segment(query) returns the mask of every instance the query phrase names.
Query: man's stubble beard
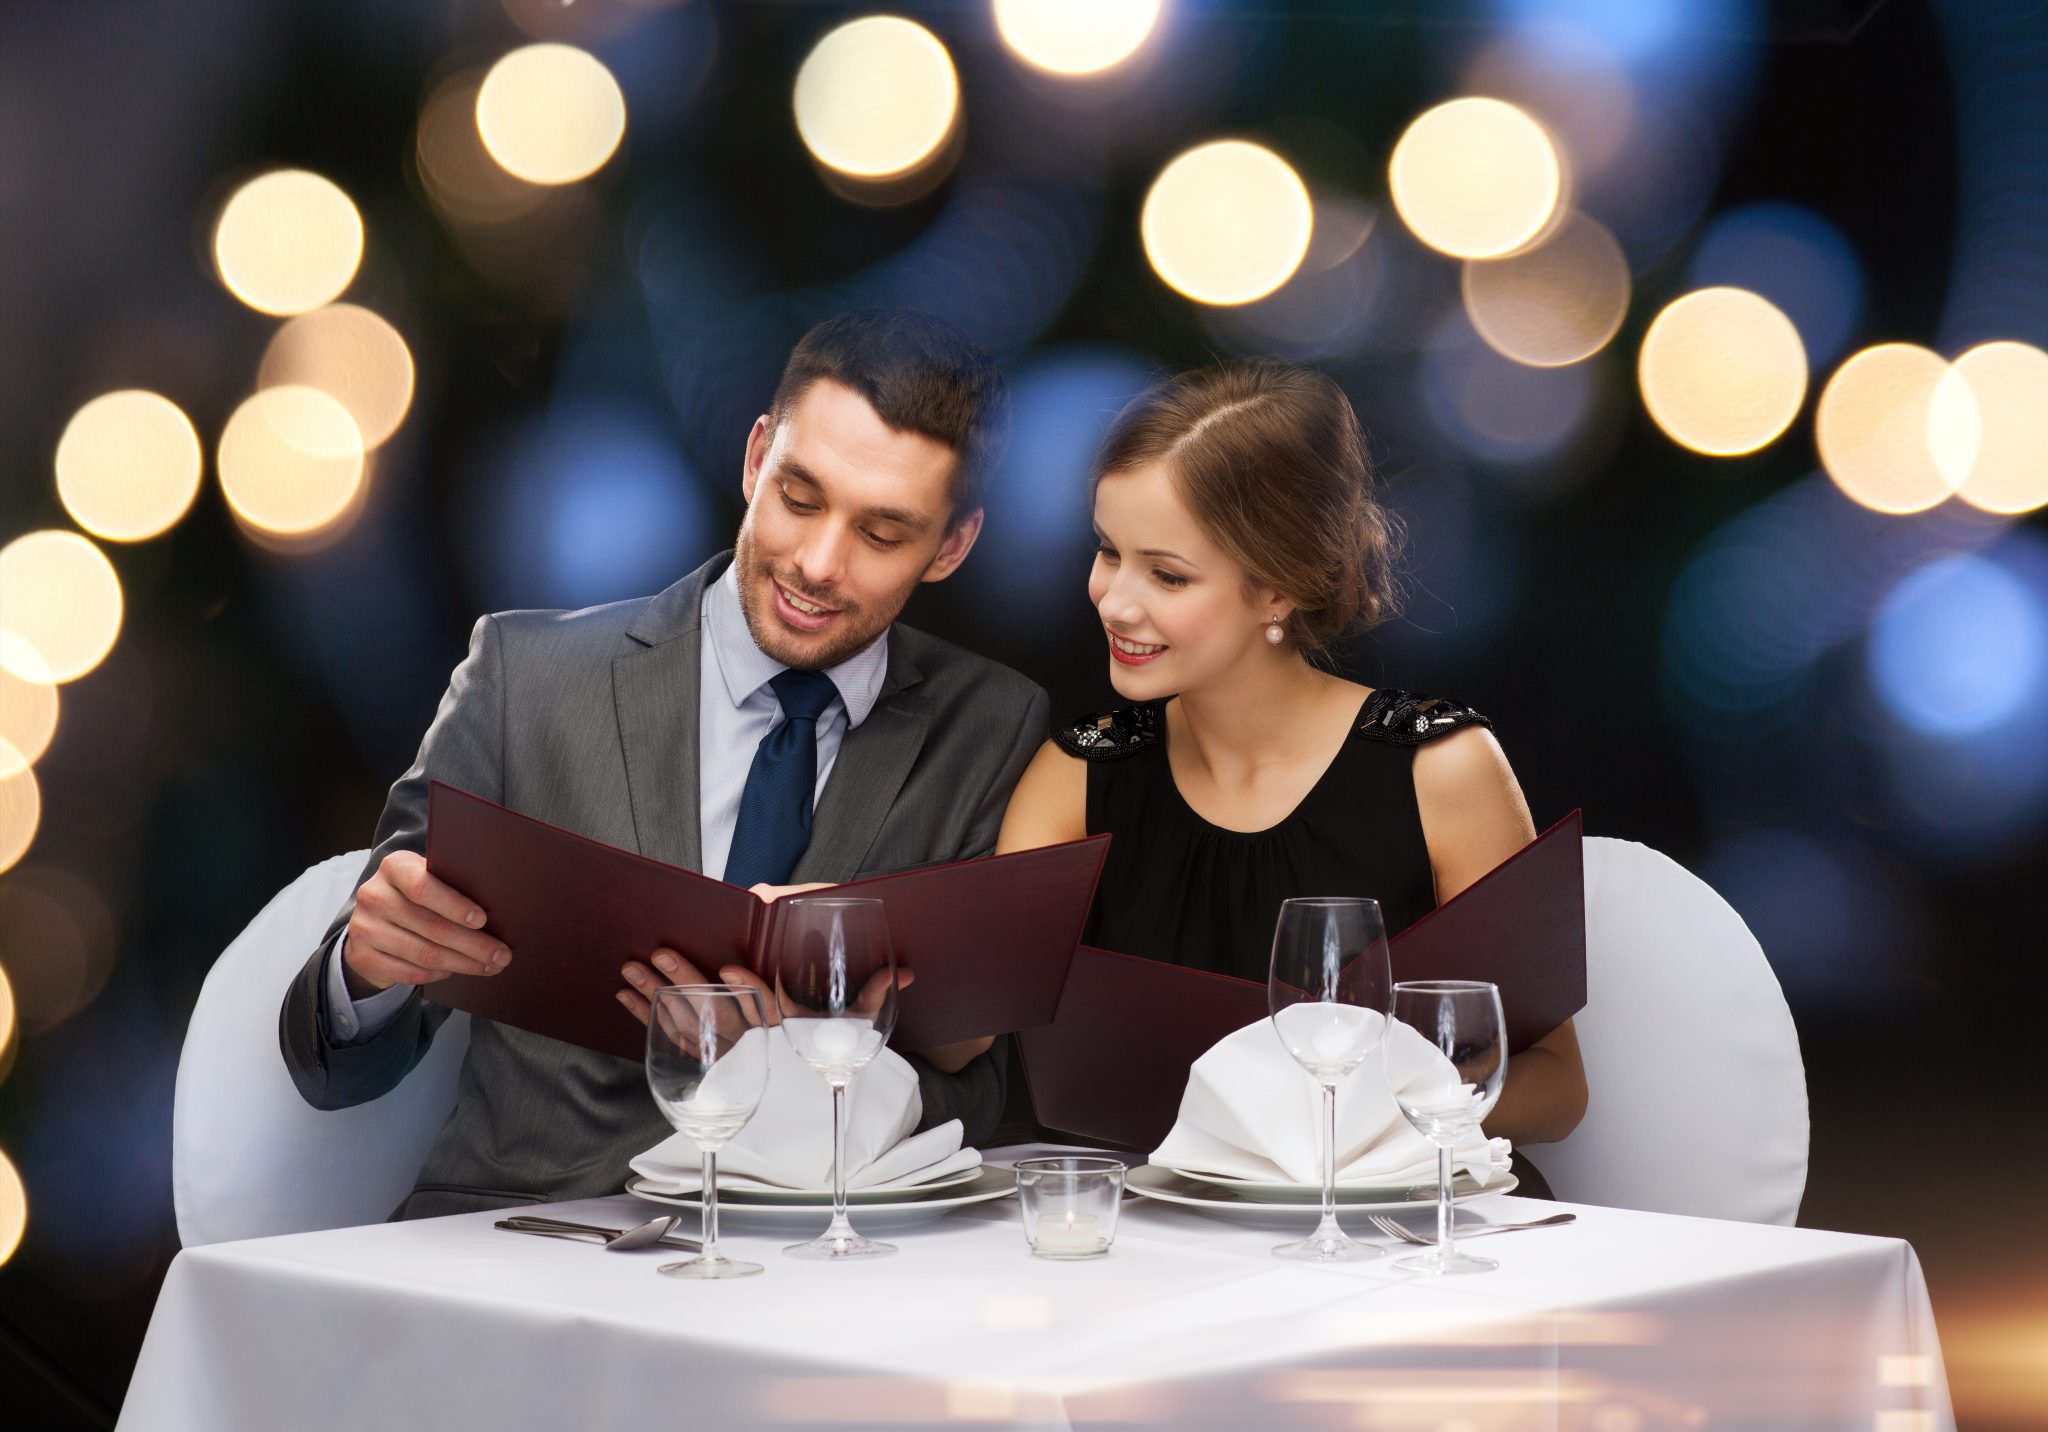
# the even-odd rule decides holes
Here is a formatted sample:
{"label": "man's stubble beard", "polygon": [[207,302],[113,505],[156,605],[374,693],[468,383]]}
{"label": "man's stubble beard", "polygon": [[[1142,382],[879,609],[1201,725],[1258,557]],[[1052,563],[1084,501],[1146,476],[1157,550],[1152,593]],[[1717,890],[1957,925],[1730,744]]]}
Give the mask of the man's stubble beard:
{"label": "man's stubble beard", "polygon": [[[842,607],[841,616],[848,623],[845,633],[814,653],[789,648],[786,633],[771,610],[763,608],[763,603],[772,604],[773,595],[764,589],[775,577],[766,567],[757,564],[750,524],[743,524],[736,540],[735,559],[743,619],[756,646],[775,659],[792,668],[823,671],[839,664],[865,648],[900,614],[902,603],[888,618],[864,631],[856,622],[864,614],[860,608]],[[786,585],[808,600],[812,595],[794,583]]]}

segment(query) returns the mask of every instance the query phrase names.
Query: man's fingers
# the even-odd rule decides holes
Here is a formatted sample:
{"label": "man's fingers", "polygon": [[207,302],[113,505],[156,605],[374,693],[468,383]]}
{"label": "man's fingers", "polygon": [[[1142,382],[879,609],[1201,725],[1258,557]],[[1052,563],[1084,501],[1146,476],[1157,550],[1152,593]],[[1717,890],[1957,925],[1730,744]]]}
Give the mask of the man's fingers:
{"label": "man's fingers", "polygon": [[664,978],[664,982],[670,984],[704,984],[713,982],[705,979],[695,966],[672,949],[658,948],[651,956],[651,962]]}
{"label": "man's fingers", "polygon": [[722,983],[754,989],[758,995],[757,1001],[741,1001],[740,1006],[750,1025],[778,1026],[780,1022],[780,1012],[777,1006],[774,993],[760,977],[744,966],[730,965],[719,970]]}
{"label": "man's fingers", "polygon": [[382,978],[386,974],[365,968],[357,957],[374,953],[383,955],[397,965],[416,972],[404,982],[420,983],[454,974],[486,975],[492,968],[459,951],[448,949],[381,917],[358,910],[357,916],[351,923],[347,955],[367,977]]}
{"label": "man's fingers", "polygon": [[510,951],[501,941],[478,930],[468,929],[424,906],[412,904],[397,904],[392,908],[381,912],[389,922],[435,945],[465,955],[478,966],[477,973],[488,973],[509,963]]}
{"label": "man's fingers", "polygon": [[386,857],[379,868],[396,890],[414,904],[424,906],[457,925],[472,929],[480,928],[486,921],[485,912],[475,903],[430,873],[423,857],[414,852],[398,851]]}

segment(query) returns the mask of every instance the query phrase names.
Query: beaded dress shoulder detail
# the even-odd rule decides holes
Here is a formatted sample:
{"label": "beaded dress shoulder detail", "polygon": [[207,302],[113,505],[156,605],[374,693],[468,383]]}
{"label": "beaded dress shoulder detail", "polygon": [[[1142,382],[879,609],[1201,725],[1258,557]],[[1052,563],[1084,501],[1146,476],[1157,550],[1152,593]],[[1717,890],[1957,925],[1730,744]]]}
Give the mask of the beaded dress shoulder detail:
{"label": "beaded dress shoulder detail", "polygon": [[1161,708],[1156,702],[1086,716],[1055,730],[1053,739],[1068,754],[1090,761],[1118,759],[1158,745],[1161,739]]}
{"label": "beaded dress shoulder detail", "polygon": [[1361,737],[1386,744],[1412,747],[1471,726],[1492,727],[1491,720],[1472,708],[1444,698],[1425,696],[1393,688],[1377,688],[1369,697],[1361,713],[1356,730]]}

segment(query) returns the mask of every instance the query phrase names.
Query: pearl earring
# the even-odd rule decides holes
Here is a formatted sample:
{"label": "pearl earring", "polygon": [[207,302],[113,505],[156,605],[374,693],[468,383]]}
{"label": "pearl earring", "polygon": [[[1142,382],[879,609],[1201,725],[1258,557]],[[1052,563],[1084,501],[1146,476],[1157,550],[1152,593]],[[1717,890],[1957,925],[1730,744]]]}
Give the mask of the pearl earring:
{"label": "pearl earring", "polygon": [[1279,645],[1283,641],[1284,636],[1279,617],[1276,615],[1269,618],[1269,623],[1264,634],[1268,643],[1275,646]]}

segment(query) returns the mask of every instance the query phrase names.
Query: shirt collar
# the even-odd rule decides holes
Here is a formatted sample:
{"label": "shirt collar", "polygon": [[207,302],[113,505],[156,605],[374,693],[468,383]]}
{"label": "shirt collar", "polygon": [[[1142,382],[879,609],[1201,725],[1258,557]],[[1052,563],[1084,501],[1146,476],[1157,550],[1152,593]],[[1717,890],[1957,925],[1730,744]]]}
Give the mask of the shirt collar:
{"label": "shirt collar", "polygon": [[[787,667],[760,648],[753,639],[741,607],[736,560],[729,564],[720,579],[706,588],[702,606],[703,626],[727,693],[737,709]],[[875,706],[887,671],[889,633],[887,628],[859,652],[823,672],[833,683],[848,714],[849,729],[860,727]]]}

